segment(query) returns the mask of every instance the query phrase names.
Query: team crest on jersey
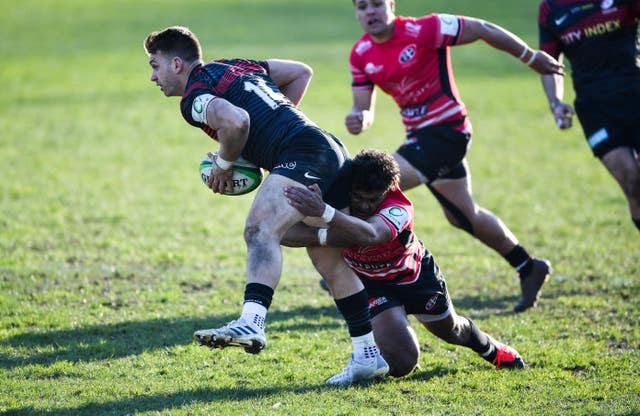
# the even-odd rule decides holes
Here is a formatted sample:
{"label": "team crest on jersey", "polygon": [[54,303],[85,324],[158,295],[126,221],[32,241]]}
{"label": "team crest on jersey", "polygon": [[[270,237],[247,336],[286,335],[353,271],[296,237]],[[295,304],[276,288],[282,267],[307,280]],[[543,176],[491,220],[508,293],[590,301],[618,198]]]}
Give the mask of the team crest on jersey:
{"label": "team crest on jersey", "polygon": [[369,40],[360,42],[356,45],[355,52],[359,55],[361,55],[369,49],[370,49],[372,45],[371,41],[367,41]]}
{"label": "team crest on jersey", "polygon": [[604,10],[611,8],[613,6],[614,0],[603,0],[601,3],[601,9]]}
{"label": "team crest on jersey", "polygon": [[384,65],[376,65],[370,62],[368,63],[367,63],[364,69],[367,74],[374,74],[382,72],[384,68]]}
{"label": "team crest on jersey", "polygon": [[417,52],[415,44],[411,44],[404,48],[401,52],[399,56],[399,61],[401,64],[405,64],[410,61],[414,58]]}
{"label": "team crest on jersey", "polygon": [[415,23],[411,22],[407,22],[405,26],[405,30],[408,36],[417,37],[421,31],[422,25]]}

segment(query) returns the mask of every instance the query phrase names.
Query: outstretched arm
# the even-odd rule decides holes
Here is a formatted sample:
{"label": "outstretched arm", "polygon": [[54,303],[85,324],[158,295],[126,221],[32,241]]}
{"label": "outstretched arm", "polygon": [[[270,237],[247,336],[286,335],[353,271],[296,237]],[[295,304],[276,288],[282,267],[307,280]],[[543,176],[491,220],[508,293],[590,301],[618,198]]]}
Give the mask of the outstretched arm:
{"label": "outstretched arm", "polygon": [[292,101],[296,106],[301,102],[313,74],[312,68],[301,62],[288,60],[272,59],[268,59],[269,69],[269,75],[280,89],[282,93]]}
{"label": "outstretched arm", "polygon": [[564,66],[554,58],[545,52],[540,50],[533,50],[519,37],[498,25],[479,19],[468,17],[464,17],[465,25],[457,45],[472,43],[480,38],[494,48],[505,51],[528,65],[535,71],[541,74],[557,74],[562,75],[564,70]]}
{"label": "outstretched arm", "polygon": [[[389,242],[393,237],[388,225],[380,217],[375,215],[364,220],[336,211],[327,222],[329,229],[312,228],[313,232],[299,226],[291,228],[285,236],[284,241],[298,243],[297,246],[306,245],[328,245],[336,247],[346,247],[354,245],[365,246]],[[322,199],[320,191],[317,185],[312,185],[309,189],[295,186],[285,188],[284,193],[289,203],[304,215],[312,217],[323,217],[326,210],[332,210]]]}

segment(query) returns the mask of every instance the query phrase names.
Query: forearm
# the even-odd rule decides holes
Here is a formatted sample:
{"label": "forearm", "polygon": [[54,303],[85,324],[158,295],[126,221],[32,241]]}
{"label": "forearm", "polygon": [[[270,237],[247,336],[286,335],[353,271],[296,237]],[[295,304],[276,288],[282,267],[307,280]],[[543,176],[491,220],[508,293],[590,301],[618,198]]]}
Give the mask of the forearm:
{"label": "forearm", "polygon": [[302,223],[298,223],[289,229],[281,240],[281,245],[289,247],[307,247],[318,246],[319,242],[317,234],[318,228],[308,226]]}
{"label": "forearm", "polygon": [[556,74],[550,75],[542,75],[541,80],[543,87],[545,93],[550,106],[552,108],[560,102],[562,102],[564,94],[564,77]]}
{"label": "forearm", "polygon": [[494,48],[508,53],[524,62],[531,58],[534,52],[527,44],[526,42],[516,35],[500,26],[480,19],[468,18],[465,18],[465,27],[459,44],[464,44],[473,42],[480,39]]}

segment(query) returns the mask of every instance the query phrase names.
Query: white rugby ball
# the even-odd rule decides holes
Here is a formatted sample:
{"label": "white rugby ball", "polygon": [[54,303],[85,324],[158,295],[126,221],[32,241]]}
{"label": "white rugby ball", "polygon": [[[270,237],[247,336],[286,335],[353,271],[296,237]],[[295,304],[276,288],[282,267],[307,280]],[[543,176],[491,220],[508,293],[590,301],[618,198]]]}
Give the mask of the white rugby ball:
{"label": "white rugby ball", "polygon": [[[233,172],[232,176],[233,186],[232,191],[225,190],[224,195],[228,195],[232,196],[243,195],[251,192],[257,188],[261,183],[263,176],[262,170],[254,164],[242,158],[238,158],[234,163],[232,168]],[[214,161],[218,154],[214,152],[213,157],[208,156],[200,162],[199,169],[201,178],[204,184],[208,186],[209,181]]]}

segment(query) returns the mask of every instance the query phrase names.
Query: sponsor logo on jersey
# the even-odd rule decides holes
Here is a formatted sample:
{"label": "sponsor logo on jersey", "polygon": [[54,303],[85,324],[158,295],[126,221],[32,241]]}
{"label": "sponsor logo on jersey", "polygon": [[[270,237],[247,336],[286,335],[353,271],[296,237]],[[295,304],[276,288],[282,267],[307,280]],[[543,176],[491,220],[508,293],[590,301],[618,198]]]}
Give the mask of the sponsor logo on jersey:
{"label": "sponsor logo on jersey", "polygon": [[408,35],[413,37],[417,37],[421,31],[422,25],[415,23],[411,22],[407,22],[405,26],[405,30]]}
{"label": "sponsor logo on jersey", "polygon": [[202,94],[195,98],[192,104],[192,108],[191,115],[194,121],[205,124],[207,123],[206,118],[206,109],[209,103],[214,97],[210,94]]}
{"label": "sponsor logo on jersey", "polygon": [[567,13],[563,14],[563,15],[556,19],[554,19],[554,23],[558,26],[562,25],[562,23],[564,23],[568,17],[570,15]]}
{"label": "sponsor logo on jersey", "polygon": [[279,168],[292,170],[296,168],[297,162],[293,161],[295,162],[289,162],[283,163],[274,167],[273,169],[277,169]]}
{"label": "sponsor logo on jersey", "polygon": [[402,108],[401,113],[402,117],[407,118],[414,118],[424,116],[428,111],[428,107],[425,103],[420,105],[414,106],[409,106]]}
{"label": "sponsor logo on jersey", "polygon": [[364,69],[367,74],[374,74],[382,72],[384,68],[384,65],[376,65],[370,62],[368,63],[367,63]]}
{"label": "sponsor logo on jersey", "polygon": [[382,305],[388,302],[388,300],[386,297],[382,296],[383,297],[374,298],[370,298],[369,301],[369,306],[370,308],[374,308],[378,306]]}
{"label": "sponsor logo on jersey", "polygon": [[433,295],[430,299],[429,298],[425,304],[425,309],[426,311],[430,311],[433,310],[436,305],[440,295],[438,292],[437,294]]}
{"label": "sponsor logo on jersey", "polygon": [[410,219],[410,216],[408,211],[401,207],[395,206],[391,206],[380,211],[380,215],[381,215],[389,221],[399,230],[405,227],[408,223]]}
{"label": "sponsor logo on jersey", "polygon": [[362,41],[357,44],[355,48],[355,52],[359,55],[361,55],[365,52],[372,47],[372,45],[371,41],[365,40],[367,41]]}
{"label": "sponsor logo on jersey", "polygon": [[459,23],[457,17],[447,14],[438,14],[438,18],[440,23],[440,34],[447,36],[457,36],[459,28]]}
{"label": "sponsor logo on jersey", "polygon": [[399,56],[399,61],[401,64],[405,64],[414,58],[416,54],[416,45],[412,44],[404,48],[401,52]]}

